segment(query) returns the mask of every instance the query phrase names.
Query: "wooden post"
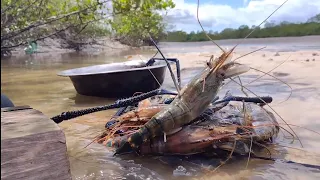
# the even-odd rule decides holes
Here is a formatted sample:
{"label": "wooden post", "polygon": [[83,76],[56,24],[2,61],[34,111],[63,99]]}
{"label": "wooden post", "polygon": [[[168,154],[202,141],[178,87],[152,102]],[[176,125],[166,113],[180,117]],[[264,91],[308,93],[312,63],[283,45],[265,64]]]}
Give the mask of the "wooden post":
{"label": "wooden post", "polygon": [[1,180],[15,180],[19,179],[28,180],[60,180],[71,179],[70,166],[67,154],[66,140],[63,131],[53,121],[45,116],[41,112],[24,105],[23,107],[1,108]]}

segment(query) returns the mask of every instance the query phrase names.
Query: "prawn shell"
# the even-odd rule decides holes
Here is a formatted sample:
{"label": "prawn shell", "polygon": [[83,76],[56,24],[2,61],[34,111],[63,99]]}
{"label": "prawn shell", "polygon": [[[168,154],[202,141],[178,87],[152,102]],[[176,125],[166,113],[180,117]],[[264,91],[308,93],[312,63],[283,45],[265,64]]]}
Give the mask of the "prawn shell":
{"label": "prawn shell", "polygon": [[220,142],[227,142],[234,134],[233,132],[221,131],[218,132],[214,130],[209,128],[205,128],[197,126],[190,125],[185,127],[177,133],[167,136],[167,140],[165,143],[163,136],[157,138],[150,143],[144,143],[140,149],[142,154],[151,154],[174,155],[189,155],[201,153],[206,151],[206,149],[212,147],[212,144]]}

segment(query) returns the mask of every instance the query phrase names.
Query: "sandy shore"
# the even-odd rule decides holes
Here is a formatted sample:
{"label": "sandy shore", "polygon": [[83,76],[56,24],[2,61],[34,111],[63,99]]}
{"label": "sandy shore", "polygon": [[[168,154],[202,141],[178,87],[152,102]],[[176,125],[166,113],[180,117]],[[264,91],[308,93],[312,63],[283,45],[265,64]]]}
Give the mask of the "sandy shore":
{"label": "sandy shore", "polygon": [[[293,68],[297,68],[303,71],[305,67],[310,67],[310,66],[314,68],[319,67],[320,63],[320,50],[313,50],[290,52],[277,52],[263,51],[263,50],[248,55],[238,59],[237,62],[249,65],[256,68],[265,68],[264,70],[274,67],[280,64],[282,61],[287,61],[277,69],[285,70],[289,70],[293,71],[292,67]],[[215,57],[219,56],[222,53],[218,52],[212,53],[194,53],[168,54],[169,57],[177,57],[181,62],[182,68],[195,67],[201,67],[205,62],[209,60],[211,55]],[[245,49],[235,50],[232,60],[233,59],[237,58],[250,52],[249,50]]]}
{"label": "sandy shore", "polygon": [[[315,85],[320,89],[320,50],[310,50],[306,51],[286,52],[279,52],[261,51],[253,53],[238,59],[237,62],[248,65],[251,67],[267,72],[271,70],[276,67],[278,67],[270,73],[278,77],[285,76],[290,76],[298,81],[302,81],[305,83],[309,83]],[[208,53],[186,53],[184,54],[168,54],[168,57],[175,57],[179,59],[181,64],[181,68],[203,67],[210,58],[212,54]],[[245,49],[240,49],[235,52],[232,59],[235,59],[241,56],[250,52]],[[220,51],[213,54],[215,58],[220,55]],[[257,73],[253,69],[246,74]]]}

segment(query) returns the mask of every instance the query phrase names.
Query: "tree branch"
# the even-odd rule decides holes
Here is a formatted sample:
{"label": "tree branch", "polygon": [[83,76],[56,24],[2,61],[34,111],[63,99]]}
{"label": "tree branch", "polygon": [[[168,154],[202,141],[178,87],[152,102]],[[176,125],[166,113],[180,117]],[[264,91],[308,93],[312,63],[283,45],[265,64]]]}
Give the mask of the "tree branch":
{"label": "tree branch", "polygon": [[[1,34],[1,43],[4,41],[14,37],[18,35],[34,28],[54,22],[70,16],[79,14],[88,10],[91,8],[95,8],[97,5],[101,5],[110,1],[112,0],[107,0],[100,2],[97,0],[97,4],[84,8],[84,9],[72,12],[62,15],[58,16],[60,17],[54,17],[56,16],[51,17],[44,21],[39,21],[32,24],[24,28],[20,29],[16,31],[10,32],[4,35]],[[95,9],[94,11],[91,12],[95,12]],[[36,0],[37,3],[38,0]],[[5,25],[4,27],[6,27]]]}
{"label": "tree branch", "polygon": [[44,21],[39,21],[28,26],[24,28],[7,34],[3,36],[1,36],[1,42],[3,42],[3,41],[14,37],[24,32],[34,28],[37,27],[44,25],[49,24],[55,21],[57,21],[70,16],[78,14],[85,11],[89,9],[90,8],[85,8],[85,9],[77,11],[76,11],[62,15],[61,15],[58,17],[51,17],[46,20],[48,21],[42,22]]}
{"label": "tree branch", "polygon": [[[31,41],[37,41],[42,40],[49,37],[56,35],[59,33],[60,33],[72,27],[73,26],[68,26],[68,27],[61,29],[57,31],[55,31],[55,32],[45,36],[34,39]],[[19,47],[19,46],[27,44],[27,42],[22,42],[20,43],[8,46],[5,46],[1,47],[1,49],[6,50],[13,49],[11,48]]]}
{"label": "tree branch", "polygon": [[[12,16],[11,14],[5,14],[5,16],[9,15],[9,16],[11,15],[12,19],[11,17],[11,21],[6,21],[2,24],[1,25],[5,27],[9,27],[13,24],[16,23],[17,19],[21,16],[25,16],[25,13],[26,15],[28,9],[32,7],[34,7],[34,5],[40,0],[35,0],[34,2],[30,2],[30,0],[28,1],[29,3],[29,5],[21,10],[19,12],[19,16],[15,15],[16,16]],[[20,6],[15,9],[18,9],[22,7],[23,6]],[[7,20],[9,20],[8,18]],[[42,0],[41,1],[42,3]]]}
{"label": "tree branch", "polygon": [[[45,39],[52,36],[57,35],[62,32],[65,31],[70,28],[80,26],[78,25],[82,25],[83,24],[78,24],[76,25],[72,25],[68,26],[65,28],[58,30],[57,30],[54,32],[45,36],[39,37],[32,40],[30,41],[37,41]],[[27,42],[20,42],[20,43],[8,46],[3,46],[2,45],[1,50],[9,50],[13,48],[18,47],[22,45],[27,44]],[[97,20],[93,20],[86,22],[85,25],[86,26],[91,23],[95,21],[99,21]]]}

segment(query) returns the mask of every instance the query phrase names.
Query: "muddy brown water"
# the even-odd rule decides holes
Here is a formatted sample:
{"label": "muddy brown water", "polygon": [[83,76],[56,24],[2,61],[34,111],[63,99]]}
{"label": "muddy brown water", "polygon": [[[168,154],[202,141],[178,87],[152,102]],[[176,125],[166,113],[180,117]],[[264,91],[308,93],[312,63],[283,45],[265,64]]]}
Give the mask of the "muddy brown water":
{"label": "muddy brown water", "polygon": [[[100,144],[92,144],[86,148],[83,148],[97,135],[103,130],[106,121],[114,114],[116,110],[110,110],[84,116],[59,124],[65,133],[67,140],[68,151],[73,179],[198,179],[202,178],[207,179],[320,179],[320,170],[292,163],[286,163],[281,160],[290,160],[301,163],[316,165],[320,165],[319,149],[320,149],[319,135],[303,129],[294,128],[304,143],[304,148],[300,148],[298,141],[292,142],[280,133],[275,145],[268,147],[278,160],[274,161],[251,159],[246,169],[247,158],[234,158],[216,172],[207,176],[203,167],[214,166],[220,163],[220,159],[209,159],[201,157],[184,158],[175,156],[154,156],[138,157],[134,155],[127,155],[119,157],[113,157],[113,152]],[[136,53],[128,51],[111,56],[101,55],[88,55],[73,53],[58,55],[39,56],[35,55],[21,58],[6,59],[1,61],[1,92],[7,95],[17,105],[28,105],[43,112],[46,116],[51,117],[65,111],[80,109],[111,103],[115,100],[84,96],[77,94],[70,80],[66,78],[57,76],[56,73],[62,70],[112,62],[119,62],[124,60],[123,56]],[[288,118],[293,110],[288,104],[292,103],[304,105],[305,100],[319,102],[318,89],[309,84],[297,84],[298,88],[294,88],[292,96],[286,103],[277,106],[283,116]],[[286,86],[271,79],[265,78],[249,88],[260,95],[272,95],[276,102],[283,101],[290,91]],[[300,115],[300,122],[291,121],[298,125],[320,131],[320,125],[317,117],[309,115]],[[187,83],[200,68],[182,69],[182,84]],[[227,89],[231,89],[233,94],[240,95],[241,92],[234,83],[230,83],[218,94],[221,98]],[[168,89],[174,89],[172,81],[167,73],[166,78],[163,86]],[[248,75],[241,79],[245,83],[258,76]],[[289,75],[281,78],[287,82],[293,81]],[[312,109],[312,105],[305,108],[305,110]],[[307,97],[318,97],[311,100]],[[288,146],[294,148],[283,147]]]}

